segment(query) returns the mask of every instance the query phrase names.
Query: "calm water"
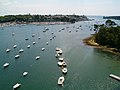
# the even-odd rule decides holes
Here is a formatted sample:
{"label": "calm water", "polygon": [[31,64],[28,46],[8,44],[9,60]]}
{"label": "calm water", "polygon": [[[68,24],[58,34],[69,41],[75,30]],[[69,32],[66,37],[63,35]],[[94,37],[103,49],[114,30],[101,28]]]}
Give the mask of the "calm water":
{"label": "calm water", "polygon": [[[120,57],[106,52],[104,52],[98,49],[95,49],[92,47],[85,45],[82,40],[83,39],[89,36],[93,33],[94,33],[93,29],[92,32],[89,27],[95,23],[99,23],[103,22],[103,20],[99,22],[94,21],[88,22],[79,22],[74,24],[64,25],[44,25],[39,26],[35,25],[20,25],[16,26],[4,27],[4,29],[0,28],[0,82],[0,90],[12,90],[13,85],[17,83],[18,82],[22,84],[22,86],[17,90],[120,90],[120,82],[113,79],[109,77],[109,74],[112,73],[116,75],[120,76]],[[57,47],[61,47],[63,51],[63,55],[62,56],[68,65],[67,67],[68,71],[67,75],[65,75],[65,78],[64,87],[61,87],[57,85],[57,81],[60,76],[63,75],[60,68],[58,67],[57,63],[58,59],[55,58],[55,48]],[[18,52],[20,48],[24,48],[24,52],[20,54],[20,58],[16,59],[14,57]],[[9,62],[10,66],[4,69],[2,67],[5,62]],[[25,71],[29,72],[27,77],[23,77],[21,74]],[[50,29],[48,31],[44,33],[43,31],[46,27]],[[7,48],[9,48],[12,50],[8,53],[5,53]],[[35,57],[39,55],[40,56],[40,60],[35,60]],[[17,44],[17,48],[14,49],[12,45]],[[82,27],[78,29],[78,33],[76,28],[77,27],[81,25],[82,25]],[[52,40],[49,39],[54,36],[55,35],[57,36]],[[31,46],[28,50],[27,46],[29,43]],[[29,40],[25,42],[25,38],[29,38]],[[32,43],[34,40],[36,43],[34,46]],[[61,29],[66,27],[70,27],[63,30],[62,30]],[[15,34],[15,36],[12,36],[13,31]],[[45,51],[40,50],[44,47]],[[35,37],[32,37],[32,34],[35,34]],[[49,42],[48,46],[45,42]],[[54,34],[53,35],[50,33],[54,32]],[[39,40],[38,37],[42,37]],[[75,27],[74,29],[73,27],[74,25]],[[61,31],[60,33],[59,30],[61,30]],[[71,31],[71,33],[68,32]]]}

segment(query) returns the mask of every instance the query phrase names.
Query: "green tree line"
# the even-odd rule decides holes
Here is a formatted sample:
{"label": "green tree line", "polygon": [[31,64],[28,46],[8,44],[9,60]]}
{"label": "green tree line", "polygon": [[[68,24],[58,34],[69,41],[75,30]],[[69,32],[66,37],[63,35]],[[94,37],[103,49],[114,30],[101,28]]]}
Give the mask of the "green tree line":
{"label": "green tree line", "polygon": [[84,16],[74,15],[34,15],[29,14],[25,15],[10,15],[0,16],[0,23],[11,22],[29,22],[27,23],[32,22],[60,22],[58,21],[65,22],[69,22],[74,23],[78,21],[89,20],[86,16],[82,15]]}
{"label": "green tree line", "polygon": [[[105,25],[99,25],[97,26],[96,24],[95,27],[97,30],[99,26],[99,28],[99,29],[96,35],[95,34],[95,38],[96,42],[100,44],[100,45],[104,45],[109,47],[116,48],[119,50],[120,50],[120,26],[114,26],[109,27]],[[107,19],[106,24],[109,22],[110,24],[108,25],[111,25],[112,22],[112,26],[114,22],[115,25],[115,22],[111,21],[110,23],[110,19],[109,21]]]}

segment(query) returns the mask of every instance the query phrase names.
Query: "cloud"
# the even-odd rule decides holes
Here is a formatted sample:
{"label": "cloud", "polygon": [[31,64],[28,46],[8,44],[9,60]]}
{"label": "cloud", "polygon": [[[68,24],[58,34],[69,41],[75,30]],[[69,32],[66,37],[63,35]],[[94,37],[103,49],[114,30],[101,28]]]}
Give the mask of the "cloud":
{"label": "cloud", "polygon": [[18,1],[12,0],[0,0],[0,5],[4,6],[5,5],[9,5],[17,2]]}

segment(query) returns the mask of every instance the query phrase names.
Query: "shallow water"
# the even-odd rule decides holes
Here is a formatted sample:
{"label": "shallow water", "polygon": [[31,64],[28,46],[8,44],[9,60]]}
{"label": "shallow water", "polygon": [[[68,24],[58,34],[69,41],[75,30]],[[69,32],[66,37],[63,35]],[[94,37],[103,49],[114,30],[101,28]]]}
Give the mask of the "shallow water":
{"label": "shallow water", "polygon": [[[99,49],[95,49],[92,47],[85,45],[82,40],[83,39],[89,36],[95,32],[90,30],[89,26],[93,25],[97,21],[90,21],[88,22],[79,22],[74,24],[64,25],[39,25],[41,26],[33,25],[21,25],[5,27],[4,26],[3,31],[1,27],[0,30],[0,66],[0,90],[12,90],[13,85],[18,82],[22,84],[22,86],[17,90],[119,90],[120,88],[120,82],[113,79],[109,77],[109,74],[113,73],[114,74],[120,76],[120,57],[107,52],[104,52]],[[68,72],[65,76],[64,88],[57,85],[57,81],[59,77],[63,75],[60,68],[57,66],[58,59],[55,58],[55,48],[58,47],[62,48],[63,52],[62,56],[66,62],[68,66],[67,65]],[[20,58],[16,59],[14,58],[15,56],[22,47],[24,50],[24,52],[20,54]],[[5,62],[9,62],[10,65],[6,68],[2,68],[2,67]],[[24,71],[28,71],[28,75],[25,77],[21,76]],[[43,32],[44,28],[46,27],[50,29],[46,32]],[[12,49],[11,50],[8,54],[5,50],[8,48]],[[40,56],[40,60],[35,60],[35,57],[39,55]],[[78,29],[78,32],[76,32],[76,27],[80,26],[81,25],[82,27]],[[17,44],[17,48],[14,49],[12,45]],[[49,39],[54,36],[55,35],[57,36],[52,40]],[[28,50],[27,46],[29,43],[31,46]],[[34,40],[36,43],[34,46],[32,43]],[[62,30],[61,29],[66,27],[70,27],[63,30]],[[29,38],[28,42],[27,40],[26,42],[25,38]],[[12,36],[13,31],[15,34],[15,36]],[[45,51],[40,50],[44,47]],[[35,34],[35,37],[32,37],[32,34]],[[50,33],[54,32],[54,34],[53,35]],[[47,42],[50,44],[46,45],[46,43]],[[38,37],[42,37],[39,40]],[[61,30],[61,31],[60,33],[59,30]],[[99,22],[100,23],[104,21]],[[75,28],[72,27],[75,26]],[[71,31],[71,33],[68,32]]]}

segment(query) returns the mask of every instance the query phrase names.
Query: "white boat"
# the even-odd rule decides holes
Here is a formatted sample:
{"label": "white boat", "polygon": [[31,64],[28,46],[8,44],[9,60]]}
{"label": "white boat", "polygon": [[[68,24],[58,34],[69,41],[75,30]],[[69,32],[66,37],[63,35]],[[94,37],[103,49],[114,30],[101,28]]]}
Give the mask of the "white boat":
{"label": "white boat", "polygon": [[13,48],[16,48],[17,46],[18,45],[14,45]]}
{"label": "white boat", "polygon": [[33,42],[33,45],[37,43],[35,42]]}
{"label": "white boat", "polygon": [[55,56],[57,59],[60,55],[59,54],[55,54]]}
{"label": "white boat", "polygon": [[49,39],[52,40],[52,38]]}
{"label": "white boat", "polygon": [[62,85],[62,87],[65,79],[64,76],[60,76],[62,77],[59,77],[58,81],[58,85]]}
{"label": "white boat", "polygon": [[14,34],[16,33],[12,33],[12,36],[16,35]]}
{"label": "white boat", "polygon": [[38,39],[41,39],[39,36]]}
{"label": "white boat", "polygon": [[30,48],[30,45],[28,45],[27,48]]}
{"label": "white boat", "polygon": [[42,51],[46,50],[44,49],[46,48],[42,48]]}
{"label": "white boat", "polygon": [[19,55],[15,55],[15,58],[19,58],[21,56]]}
{"label": "white boat", "polygon": [[67,68],[62,68],[62,71],[65,75],[67,72]]}
{"label": "white boat", "polygon": [[20,53],[24,52],[24,50],[22,49],[20,49],[19,52]]}
{"label": "white boat", "polygon": [[64,52],[60,49],[62,48],[56,48],[56,53],[58,54],[62,54]]}
{"label": "white boat", "polygon": [[6,52],[10,52],[12,50],[10,49],[6,49]]}
{"label": "white boat", "polygon": [[59,61],[63,61],[63,58],[59,58]]}
{"label": "white boat", "polygon": [[113,74],[110,74],[109,76],[115,79],[120,81],[120,77]]}
{"label": "white boat", "polygon": [[18,88],[22,85],[18,83],[17,83],[13,86],[13,90]]}
{"label": "white boat", "polygon": [[61,48],[56,48],[56,52],[57,51],[61,50]]}
{"label": "white boat", "polygon": [[46,42],[46,45],[48,45],[48,42]]}
{"label": "white boat", "polygon": [[23,76],[26,76],[28,73],[29,72],[23,72]]}
{"label": "white boat", "polygon": [[35,34],[32,34],[32,37],[35,37]]}
{"label": "white boat", "polygon": [[5,68],[9,66],[9,63],[5,63],[3,66],[3,68]]}
{"label": "white boat", "polygon": [[62,64],[64,63],[59,61],[57,64],[60,66],[64,65]]}
{"label": "white boat", "polygon": [[62,64],[63,67],[66,67],[67,65],[65,61],[63,61]]}
{"label": "white boat", "polygon": [[49,30],[49,28],[45,28],[45,30]]}
{"label": "white boat", "polygon": [[40,59],[40,56],[36,56],[36,60]]}
{"label": "white boat", "polygon": [[28,38],[25,38],[25,40],[28,40]]}
{"label": "white boat", "polygon": [[55,34],[53,32],[50,34]]}

